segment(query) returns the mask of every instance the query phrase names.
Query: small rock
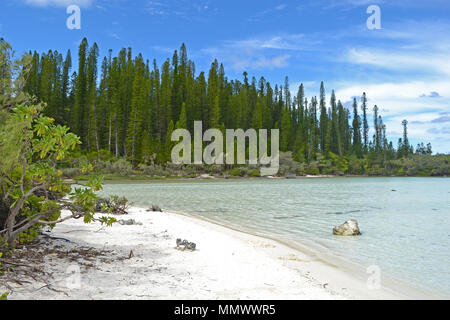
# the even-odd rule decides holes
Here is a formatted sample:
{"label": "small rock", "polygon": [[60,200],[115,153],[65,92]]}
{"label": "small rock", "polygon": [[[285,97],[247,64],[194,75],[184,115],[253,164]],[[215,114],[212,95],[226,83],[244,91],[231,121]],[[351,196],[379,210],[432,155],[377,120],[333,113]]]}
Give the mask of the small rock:
{"label": "small rock", "polygon": [[159,206],[155,205],[152,205],[152,206],[149,211],[158,212],[162,212],[162,210]]}
{"label": "small rock", "polygon": [[358,222],[356,220],[352,219],[347,221],[343,224],[339,226],[334,227],[333,230],[333,234],[336,235],[346,236],[350,236],[361,235],[360,230],[358,226]]}
{"label": "small rock", "polygon": [[196,244],[192,242],[190,242],[186,240],[182,240],[179,238],[177,239],[176,240],[176,249],[179,250],[183,251],[187,249],[191,251],[195,251],[196,247]]}

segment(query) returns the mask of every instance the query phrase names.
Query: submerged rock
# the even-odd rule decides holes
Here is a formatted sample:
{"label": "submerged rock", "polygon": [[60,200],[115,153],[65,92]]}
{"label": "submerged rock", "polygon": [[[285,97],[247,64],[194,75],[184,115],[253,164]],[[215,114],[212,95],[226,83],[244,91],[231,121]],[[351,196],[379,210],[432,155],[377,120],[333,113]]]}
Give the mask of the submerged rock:
{"label": "submerged rock", "polygon": [[333,228],[333,234],[336,235],[346,236],[350,236],[361,235],[360,230],[358,226],[358,222],[356,220],[352,219],[347,221],[344,224],[337,226]]}

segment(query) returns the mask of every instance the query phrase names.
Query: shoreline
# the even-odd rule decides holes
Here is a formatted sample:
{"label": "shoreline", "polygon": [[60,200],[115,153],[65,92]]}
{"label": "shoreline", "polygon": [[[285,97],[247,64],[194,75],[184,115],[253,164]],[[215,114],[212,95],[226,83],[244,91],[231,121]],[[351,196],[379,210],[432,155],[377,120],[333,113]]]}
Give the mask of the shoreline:
{"label": "shoreline", "polygon": [[[197,220],[214,225],[219,228],[222,232],[233,231],[235,237],[244,237],[249,236],[263,239],[279,246],[284,251],[293,251],[309,259],[308,264],[316,264],[318,272],[309,267],[303,265],[295,266],[297,268],[302,268],[317,278],[330,285],[337,287],[341,284],[345,285],[344,280],[348,283],[353,283],[352,290],[357,290],[358,294],[364,291],[359,299],[430,299],[445,299],[445,298],[421,288],[410,286],[405,283],[390,277],[382,275],[381,279],[382,285],[380,289],[368,289],[366,281],[370,275],[363,270],[363,266],[332,254],[329,250],[319,249],[317,245],[298,242],[295,243],[283,240],[250,230],[245,230],[241,228],[226,225],[199,215],[195,215],[188,213],[171,210],[168,214],[180,215],[194,220]],[[327,282],[328,277],[323,275],[328,272],[334,273],[333,271],[339,270],[339,277],[343,277],[337,281]]]}
{"label": "shoreline", "polygon": [[[320,258],[272,239],[238,230],[183,213],[175,212],[148,212],[143,208],[134,206],[129,210],[131,214],[115,217],[119,220],[133,219],[142,225],[121,225],[117,223],[112,227],[101,227],[99,223],[86,224],[78,220],[69,220],[56,226],[50,234],[54,237],[61,237],[69,241],[55,240],[51,243],[66,250],[76,247],[88,246],[96,250],[110,250],[109,256],[94,262],[92,268],[81,267],[79,288],[67,289],[67,268],[71,265],[78,265],[84,261],[82,257],[75,261],[67,261],[51,255],[45,258],[43,268],[56,276],[53,287],[62,292],[40,289],[42,283],[34,283],[17,286],[8,299],[220,299],[405,299],[434,298],[425,294],[421,295],[414,290],[397,291],[386,285],[379,289],[369,290],[365,281],[340,265],[328,264]],[[192,252],[175,250],[175,241],[178,237],[197,243],[197,250]]]}
{"label": "shoreline", "polygon": [[[432,176],[422,176],[418,175],[408,176],[382,175],[351,175],[347,174],[345,175],[305,175],[287,176],[275,177],[271,176],[257,177],[246,176],[248,177],[231,176],[225,177],[221,175],[198,176],[193,178],[185,177],[152,177],[143,175],[129,176],[107,176],[103,179],[105,184],[112,183],[127,183],[134,182],[132,183],[173,182],[192,182],[199,181],[197,182],[212,181],[230,181],[251,180],[255,179],[260,180],[284,180],[307,179],[344,178],[450,178],[446,175]],[[87,175],[81,179],[71,178],[65,178],[65,181],[74,184],[79,184],[81,185],[87,181]]]}

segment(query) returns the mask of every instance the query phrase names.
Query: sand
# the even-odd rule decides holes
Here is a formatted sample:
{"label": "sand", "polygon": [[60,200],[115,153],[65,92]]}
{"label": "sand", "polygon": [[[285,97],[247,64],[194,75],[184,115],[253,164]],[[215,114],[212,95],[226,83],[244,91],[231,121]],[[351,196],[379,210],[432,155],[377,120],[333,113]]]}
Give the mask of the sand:
{"label": "sand", "polygon": [[[134,219],[140,225],[125,225],[115,224],[111,227],[103,227],[97,222],[85,224],[80,220],[69,220],[56,226],[49,235],[59,237],[69,240],[53,240],[42,246],[50,247],[54,246],[67,251],[77,248],[89,248],[96,251],[106,250],[104,254],[88,262],[84,257],[66,258],[51,253],[46,256],[41,268],[52,274],[51,289],[38,281],[22,285],[13,285],[14,290],[8,298],[14,299],[276,299],[387,299],[408,298],[408,296],[383,287],[379,289],[369,289],[364,278],[359,278],[350,272],[280,243],[272,240],[237,231],[192,217],[168,212],[148,212],[142,208],[132,207],[128,215],[116,217],[120,219]],[[177,237],[197,243],[197,249],[193,251],[174,249]],[[0,286],[0,292],[8,291]]]}

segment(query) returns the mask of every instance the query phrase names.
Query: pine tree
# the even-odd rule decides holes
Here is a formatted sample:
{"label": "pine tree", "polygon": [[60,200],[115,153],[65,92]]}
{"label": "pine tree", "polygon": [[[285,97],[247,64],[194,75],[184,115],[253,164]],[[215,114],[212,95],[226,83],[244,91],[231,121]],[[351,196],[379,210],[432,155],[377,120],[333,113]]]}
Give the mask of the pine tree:
{"label": "pine tree", "polygon": [[367,153],[368,147],[368,141],[369,143],[368,136],[369,128],[367,118],[367,102],[366,93],[364,92],[361,99],[361,107],[363,114],[362,113],[363,119],[363,131],[362,129],[363,135],[363,152],[366,153]]}
{"label": "pine tree", "polygon": [[139,56],[135,63],[136,67],[136,73],[133,84],[133,94],[131,106],[131,111],[129,119],[127,135],[127,150],[130,150],[131,154],[130,155],[132,160],[135,161],[137,160],[140,149],[138,148],[140,147],[139,142],[141,137],[142,125],[142,118],[145,101],[146,88],[145,83],[145,65],[143,61],[142,56]]}
{"label": "pine tree", "polygon": [[210,113],[210,118],[209,122],[210,128],[217,128],[219,127],[220,117],[220,111],[219,98],[220,97],[216,96],[213,103]]}
{"label": "pine tree", "polygon": [[74,133],[81,137],[82,141],[85,141],[86,136],[85,132],[85,128],[84,119],[86,106],[87,96],[87,76],[86,72],[88,43],[86,38],[84,38],[81,43],[79,47],[78,58],[78,71],[77,76],[75,82],[75,99],[73,108],[71,112],[71,122],[70,126]]}
{"label": "pine tree", "polygon": [[288,109],[286,106],[283,110],[282,115],[280,135],[280,150],[283,151],[287,151],[289,147],[290,134],[291,130],[290,114]]}
{"label": "pine tree", "polygon": [[406,119],[402,121],[403,131],[403,139],[400,148],[400,143],[399,146],[399,150],[400,156],[408,156],[408,155],[413,152],[411,150],[412,148],[409,143],[407,128],[408,122]]}
{"label": "pine tree", "polygon": [[377,105],[375,105],[373,110],[374,112],[374,122],[375,136],[374,143],[375,147],[375,151],[378,152],[381,150],[381,123],[379,123],[378,109]]}
{"label": "pine tree", "polygon": [[62,99],[61,103],[62,103],[61,109],[59,109],[63,112],[58,114],[58,118],[59,123],[66,123],[70,120],[68,116],[70,113],[69,96],[68,98],[70,86],[70,79],[69,74],[72,67],[71,53],[68,49],[64,63],[62,75],[61,95]]}
{"label": "pine tree", "polygon": [[326,155],[328,151],[327,141],[328,127],[328,118],[326,106],[325,101],[325,93],[323,81],[322,80],[320,87],[320,149],[322,153]]}
{"label": "pine tree", "polygon": [[180,113],[179,120],[176,125],[176,129],[181,128],[187,129],[187,120],[186,107],[186,103],[184,102],[183,101],[181,111]]}
{"label": "pine tree", "polygon": [[336,102],[336,98],[334,90],[333,89],[331,96],[330,102],[331,106],[331,114],[332,112],[331,121],[331,142],[330,149],[333,153],[337,154],[342,155],[341,148],[341,142],[339,129],[338,112]]}
{"label": "pine tree", "polygon": [[87,73],[87,102],[85,118],[87,119],[87,147],[89,151],[95,146],[97,153],[100,149],[100,145],[97,128],[98,112],[96,104],[97,102],[97,73],[98,47],[95,42],[90,50],[88,58]]}
{"label": "pine tree", "polygon": [[353,139],[353,152],[358,158],[362,157],[362,152],[361,129],[361,125],[360,118],[358,114],[358,108],[356,98],[354,98],[353,103],[353,121],[352,125]]}

